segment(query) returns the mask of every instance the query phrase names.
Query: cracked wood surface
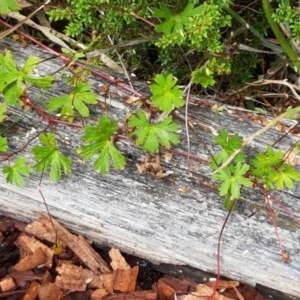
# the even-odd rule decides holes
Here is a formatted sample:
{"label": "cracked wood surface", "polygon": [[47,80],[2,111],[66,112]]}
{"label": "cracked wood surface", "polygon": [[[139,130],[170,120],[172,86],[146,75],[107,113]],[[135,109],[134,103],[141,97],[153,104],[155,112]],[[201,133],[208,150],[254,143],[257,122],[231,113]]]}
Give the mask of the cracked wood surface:
{"label": "cracked wood surface", "polygon": [[[49,182],[45,175],[41,187],[52,215],[71,230],[92,240],[99,245],[118,248],[122,251],[139,256],[156,263],[167,263],[187,265],[212,273],[216,272],[217,241],[226,213],[222,206],[222,200],[211,181],[206,163],[192,160],[188,161],[186,157],[175,154],[170,162],[162,161],[163,171],[173,171],[172,175],[159,180],[148,174],[140,175],[134,163],[143,161],[143,153],[127,140],[118,140],[117,145],[127,160],[127,168],[123,171],[111,171],[108,175],[102,176],[92,169],[92,163],[82,163],[74,150],[80,143],[81,129],[56,124],[53,129],[61,141],[62,151],[72,156],[72,174],[64,177],[60,183]],[[285,293],[292,297],[300,297],[300,230],[292,221],[288,221],[287,214],[277,207],[278,231],[281,241],[291,258],[291,263],[287,264],[281,261],[281,256],[271,221],[263,201],[263,194],[258,190],[245,190],[223,233],[221,256],[222,275],[254,285],[259,284]],[[226,112],[216,115],[210,107],[203,104],[210,101],[195,98],[198,105],[190,105],[190,116],[194,121],[196,130],[212,152],[218,151],[213,142],[213,132],[224,127],[232,133],[238,132],[245,138],[262,127],[243,116]],[[25,187],[19,188],[6,183],[4,175],[0,172],[0,212],[22,220],[33,220],[39,212],[46,212],[42,199],[37,189],[40,175],[33,174],[26,181]],[[34,135],[32,128],[40,131],[48,126],[35,112],[28,112],[8,137],[12,151],[19,149]],[[35,46],[22,47],[17,43],[7,39],[0,41],[0,49],[9,48],[20,65],[32,54],[46,59],[52,56]],[[124,92],[111,85],[111,91],[118,90],[118,93],[110,92],[110,99],[106,99],[110,115],[122,124],[130,107],[123,101]],[[300,186],[298,182],[293,191],[273,193],[300,219],[299,195]],[[250,153],[261,151],[283,134],[273,128],[253,142],[246,150]],[[67,89],[61,79],[47,93],[37,89],[30,89],[29,98],[39,103],[54,95],[60,95]],[[52,59],[42,63],[38,68],[40,75],[51,74],[63,65],[61,59]],[[194,133],[190,130],[191,154],[203,158],[207,158],[207,153]],[[300,138],[295,135],[290,135],[279,142],[278,148],[285,150]],[[91,76],[90,81],[95,91],[100,94],[98,83],[108,84],[99,78]],[[182,144],[174,149],[183,152],[187,151],[185,131],[182,131]],[[23,114],[21,110],[15,108],[8,111],[12,120]],[[100,105],[92,113],[93,119],[104,112]],[[27,148],[24,156],[29,156],[34,141]],[[137,82],[134,87],[139,90],[145,87]],[[106,101],[103,97],[98,96],[100,101]]]}

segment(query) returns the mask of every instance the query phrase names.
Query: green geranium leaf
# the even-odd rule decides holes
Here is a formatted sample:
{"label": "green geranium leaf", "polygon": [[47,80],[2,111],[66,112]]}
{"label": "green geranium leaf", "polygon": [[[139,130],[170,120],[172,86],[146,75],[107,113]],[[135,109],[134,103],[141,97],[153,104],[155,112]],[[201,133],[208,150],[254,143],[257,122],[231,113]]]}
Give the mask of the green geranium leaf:
{"label": "green geranium leaf", "polygon": [[95,168],[99,170],[100,174],[104,174],[110,171],[109,170],[110,160],[112,160],[115,169],[124,169],[126,162],[124,157],[113,144],[112,138],[117,129],[117,124],[115,121],[111,121],[107,116],[102,116],[104,117],[99,118],[97,127],[90,125],[86,126],[84,129],[85,134],[83,135],[82,140],[87,144],[77,149],[78,154],[86,161],[90,159],[95,155],[99,155],[94,165]]}
{"label": "green geranium leaf", "polygon": [[152,94],[151,99],[156,106],[163,111],[168,112],[172,110],[176,107],[177,108],[183,106],[184,102],[182,96],[182,92],[176,84],[177,81],[170,74],[165,77],[162,73],[158,75],[156,75],[155,80],[156,84],[152,84],[150,87]]}
{"label": "green geranium leaf", "polygon": [[207,88],[208,86],[212,86],[215,84],[215,80],[213,79],[213,75],[209,70],[207,67],[203,67],[203,68],[196,70],[192,72],[192,79],[193,83],[198,84],[200,84],[203,88]]}
{"label": "green geranium leaf", "polygon": [[6,51],[4,55],[0,55],[0,93],[3,93],[4,98],[4,102],[9,105],[13,105],[17,104],[20,99],[20,97],[23,93],[25,87],[24,83],[28,83],[36,86],[42,88],[49,88],[53,81],[53,76],[40,77],[38,78],[30,76],[37,63],[41,60],[37,57],[29,57],[24,66],[20,71],[18,69],[10,51]]}
{"label": "green geranium leaf", "polygon": [[171,117],[167,117],[157,124],[150,124],[146,117],[145,113],[140,109],[136,114],[136,116],[130,116],[128,125],[136,129],[128,136],[137,136],[136,145],[142,145],[144,150],[152,152],[158,152],[160,144],[168,149],[172,144],[179,144],[179,135],[176,133],[179,129],[179,125],[173,122]]}
{"label": "green geranium leaf", "polygon": [[235,168],[235,172],[232,172],[232,168],[228,167],[220,170],[215,174],[213,175],[213,179],[217,180],[222,181],[221,185],[219,186],[220,196],[226,196],[224,207],[226,210],[230,206],[228,202],[230,198],[230,202],[240,197],[240,191],[242,186],[251,187],[253,184],[251,180],[245,177],[245,175],[249,169],[249,165],[238,162]]}
{"label": "green geranium leaf", "polygon": [[42,60],[38,57],[37,57],[32,56],[28,58],[23,67],[21,70],[21,71],[24,75],[28,75],[32,73],[34,68],[35,68],[37,64]]}
{"label": "green geranium leaf", "polygon": [[24,185],[24,182],[23,177],[25,176],[29,176],[30,173],[32,168],[27,164],[27,158],[22,157],[18,157],[14,165],[10,166],[5,166],[3,170],[3,174],[7,174],[6,181],[9,183],[14,184],[20,187]]}
{"label": "green geranium leaf", "polygon": [[290,189],[294,189],[294,183],[295,181],[299,181],[300,175],[298,171],[297,172],[293,166],[288,166],[287,164],[283,164],[278,168],[277,172],[271,173],[272,179],[276,184],[276,188],[280,190],[286,187]]}
{"label": "green geranium leaf", "polygon": [[[237,134],[232,135],[234,136],[229,136],[229,134],[226,130],[222,129],[221,129],[218,134],[214,139],[216,143],[222,147],[222,149],[218,154],[214,156],[214,159],[209,159],[211,169],[217,169],[220,165],[224,163],[234,151],[234,150],[239,149],[242,147],[243,139]],[[233,162],[236,163],[241,162],[241,163],[245,161],[245,154],[241,151],[235,158]],[[235,168],[235,165],[231,167]]]}
{"label": "green geranium leaf", "polygon": [[184,10],[178,14],[174,14],[166,5],[162,4],[160,4],[159,8],[153,8],[154,13],[154,17],[167,19],[166,20],[166,21],[156,26],[157,33],[158,32],[163,32],[165,35],[174,34],[179,31],[183,32],[184,28],[188,21],[188,18],[199,14],[202,10],[202,6],[197,6],[199,7],[194,8],[195,4],[191,3],[188,3]]}
{"label": "green geranium leaf", "polygon": [[12,11],[17,11],[21,9],[21,8],[16,0],[1,0],[0,3],[0,14],[6,14]]}
{"label": "green geranium leaf", "polygon": [[59,181],[62,175],[62,169],[65,174],[71,173],[71,169],[70,164],[71,164],[71,160],[62,154],[58,149],[56,145],[56,141],[54,136],[50,133],[46,134],[40,134],[40,140],[43,146],[34,146],[32,150],[36,163],[34,167],[38,172],[45,172],[50,166],[50,179],[54,181]]}
{"label": "green geranium leaf", "polygon": [[4,54],[5,55],[0,55],[0,69],[3,70],[13,72],[17,70],[16,64],[12,55],[10,51],[8,50],[6,50]]}
{"label": "green geranium leaf", "polygon": [[82,117],[89,117],[89,110],[86,104],[96,104],[97,100],[96,96],[91,90],[91,86],[87,83],[80,83],[75,87],[74,91],[69,94],[58,97],[54,97],[50,98],[47,107],[48,111],[54,111],[61,107],[61,112],[62,117],[68,118],[69,122],[72,122],[74,119],[74,107]]}

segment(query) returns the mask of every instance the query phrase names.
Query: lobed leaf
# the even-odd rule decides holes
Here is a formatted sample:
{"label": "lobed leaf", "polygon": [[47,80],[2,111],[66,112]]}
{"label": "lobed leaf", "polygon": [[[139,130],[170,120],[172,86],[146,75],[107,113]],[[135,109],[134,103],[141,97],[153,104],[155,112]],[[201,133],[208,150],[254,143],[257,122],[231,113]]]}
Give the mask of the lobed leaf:
{"label": "lobed leaf", "polygon": [[299,172],[295,170],[295,168],[286,164],[282,164],[278,169],[277,172],[272,173],[272,179],[276,184],[276,188],[280,190],[286,187],[290,189],[294,189],[294,182],[299,180],[300,176]]}
{"label": "lobed leaf", "polygon": [[36,163],[34,167],[38,172],[45,172],[50,166],[50,179],[54,181],[59,181],[62,175],[61,173],[62,169],[64,173],[67,174],[71,172],[70,163],[71,165],[71,160],[65,156],[57,149],[55,137],[50,133],[46,134],[41,134],[39,139],[43,145],[42,147],[37,145],[33,147],[32,152],[34,156]]}
{"label": "lobed leaf", "polygon": [[22,69],[21,68],[21,72],[25,75],[30,75],[33,71],[36,66],[41,60],[39,57],[31,56],[30,56],[25,63]]}
{"label": "lobed leaf", "polygon": [[2,92],[11,84],[17,80],[19,76],[19,72],[9,73],[3,71],[1,72],[0,73],[0,92]]}
{"label": "lobed leaf", "polygon": [[200,84],[203,88],[206,88],[215,84],[215,80],[213,78],[213,74],[210,74],[209,70],[205,68],[201,68],[192,72],[192,82],[196,84]]}
{"label": "lobed leaf", "polygon": [[243,140],[236,132],[233,136],[229,136],[228,132],[224,129],[222,129],[219,131],[219,135],[215,137],[215,142],[220,145],[223,149],[227,150],[227,152],[230,152],[237,149],[241,149]]}
{"label": "lobed leaf", "polygon": [[146,117],[145,113],[141,110],[136,112],[136,116],[131,116],[128,123],[131,127],[135,128],[133,132],[128,135],[131,136],[137,135],[136,145],[142,145],[142,146],[145,151],[153,152],[154,153],[158,152],[160,144],[168,149],[172,144],[178,144],[180,140],[177,132],[179,129],[179,125],[173,122],[171,117],[167,117],[157,124],[150,124]]}
{"label": "lobed leaf", "polygon": [[17,70],[17,67],[14,59],[12,55],[10,50],[6,50],[4,55],[0,55],[0,64],[1,70],[10,71],[8,72],[13,72]]}
{"label": "lobed leaf", "polygon": [[182,12],[175,14],[165,5],[164,4],[160,4],[159,8],[153,8],[154,13],[154,17],[167,19],[164,22],[156,26],[157,33],[158,32],[163,32],[167,37],[167,35],[176,34],[176,32],[183,32],[184,30],[184,26],[189,22],[188,18],[191,17],[198,15],[203,9],[202,6],[197,6],[199,7],[194,8],[195,4],[189,2]]}
{"label": "lobed leaf", "polygon": [[171,74],[167,75],[166,77],[162,74],[158,74],[155,78],[156,84],[153,84],[149,87],[152,93],[151,100],[157,107],[163,111],[168,112],[174,109],[174,107],[178,108],[183,106],[184,102],[182,96],[182,92],[177,85],[176,87],[176,81]]}
{"label": "lobed leaf", "polygon": [[99,170],[100,174],[104,174],[110,171],[109,170],[110,160],[112,160],[115,169],[124,169],[126,162],[124,157],[116,148],[111,140],[113,136],[117,129],[117,122],[110,120],[108,116],[104,116],[98,119],[98,126],[87,125],[84,129],[84,134],[81,139],[86,142],[86,145],[82,146],[77,149],[77,153],[86,161],[90,159],[95,155],[99,154],[99,155],[94,165],[95,168]]}
{"label": "lobed leaf", "polygon": [[27,164],[27,158],[23,157],[18,157],[14,165],[12,166],[5,166],[3,170],[3,174],[7,174],[6,181],[9,183],[14,184],[20,187],[24,185],[24,182],[23,177],[29,175],[31,171],[31,167]]}
{"label": "lobed leaf", "polygon": [[245,176],[249,169],[249,165],[238,162],[233,173],[232,168],[228,167],[220,170],[215,174],[213,174],[213,179],[218,180],[222,182],[218,188],[221,196],[226,196],[224,204],[224,208],[228,209],[231,205],[230,202],[240,197],[240,191],[242,186],[251,187],[253,184],[251,180],[245,177]]}
{"label": "lobed leaf", "polygon": [[58,97],[54,97],[50,98],[48,103],[46,106],[49,111],[54,111],[61,108],[60,112],[63,117],[67,117],[71,123],[74,119],[74,107],[82,117],[89,117],[89,110],[85,103],[90,104],[96,104],[97,100],[96,95],[92,92],[89,83],[80,83],[75,87],[74,91],[69,94]]}
{"label": "lobed leaf", "polygon": [[6,14],[12,11],[16,11],[22,9],[16,0],[1,0],[0,3],[0,14]]}
{"label": "lobed leaf", "polygon": [[5,55],[0,55],[0,90],[3,94],[5,103],[9,105],[14,105],[20,100],[20,96],[22,95],[25,88],[23,84],[24,81],[37,86],[41,88],[49,88],[53,81],[53,77],[49,76],[41,77],[37,78],[29,76],[32,72],[37,63],[41,60],[37,57],[29,57],[25,63],[24,67],[20,70],[18,70],[16,64],[12,55],[10,51],[6,51]]}
{"label": "lobed leaf", "polygon": [[169,7],[163,4],[161,4],[160,3],[159,8],[152,8],[152,9],[154,13],[154,17],[159,18],[170,18],[175,15],[174,14],[169,8]]}
{"label": "lobed leaf", "polygon": [[[227,160],[234,150],[239,149],[242,147],[242,138],[237,134],[230,136],[229,135],[227,131],[223,129],[221,129],[218,135],[214,137],[215,142],[221,146],[222,148],[220,152],[214,156],[214,159],[210,158],[209,160],[210,164],[210,168],[214,169],[215,170],[216,169]],[[235,165],[239,162],[243,163],[245,160],[245,155],[242,151],[234,158],[233,163],[229,165],[230,168],[235,169]]]}
{"label": "lobed leaf", "polygon": [[54,79],[52,76],[37,77],[33,77],[25,75],[24,76],[24,80],[29,83],[40,88],[45,89],[50,88],[52,86]]}

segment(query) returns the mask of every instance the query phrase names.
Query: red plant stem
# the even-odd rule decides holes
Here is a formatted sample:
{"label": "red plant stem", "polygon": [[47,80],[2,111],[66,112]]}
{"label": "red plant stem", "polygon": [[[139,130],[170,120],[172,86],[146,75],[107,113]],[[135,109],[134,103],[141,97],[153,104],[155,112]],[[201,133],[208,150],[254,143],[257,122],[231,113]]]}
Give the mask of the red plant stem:
{"label": "red plant stem", "polygon": [[[28,105],[37,112],[50,123],[62,124],[70,126],[79,128],[83,128],[82,124],[75,123],[71,123],[66,121],[60,120],[55,117],[49,117],[46,112],[35,105],[27,98],[25,100],[27,105]],[[100,71],[94,70],[92,68],[91,72],[96,75],[104,79],[110,83],[118,86],[126,90],[139,97],[143,97],[142,94],[132,89],[127,85],[120,82],[116,79]],[[68,63],[72,60],[70,58],[66,57],[50,48],[46,46],[34,38],[19,30],[16,31],[20,33],[33,42],[57,57],[61,58],[64,62]],[[188,154],[184,152],[172,149],[167,149],[161,146],[161,148],[173,153],[183,156],[187,157]],[[194,155],[188,155],[192,160],[196,161],[207,162],[207,160]],[[12,26],[0,19],[0,23],[10,28]],[[86,67],[85,65],[77,62],[75,62],[76,65],[82,67]],[[126,136],[118,135],[119,138],[124,139],[128,139]]]}
{"label": "red plant stem", "polygon": [[165,150],[166,151],[186,157],[191,159],[195,161],[198,161],[208,163],[208,160],[195,155],[187,154],[189,153],[181,151],[174,149],[169,148],[171,149],[169,149],[161,146],[160,148]]}
{"label": "red plant stem", "polygon": [[269,194],[269,197],[277,203],[291,218],[292,219],[299,225],[300,225],[300,221],[288,208],[284,205],[283,204],[281,201],[271,194]]}
{"label": "red plant stem", "polygon": [[277,224],[274,211],[270,203],[270,197],[268,192],[266,191],[268,193],[265,193],[265,201],[267,205],[270,217],[271,217],[272,224],[274,228],[276,237],[277,239],[279,248],[282,254],[284,254],[285,253],[284,248],[283,246],[280,238],[278,232]]}
{"label": "red plant stem", "polygon": [[[140,93],[136,91],[129,86],[121,82],[115,78],[102,72],[98,70],[91,69],[92,74],[96,75],[104,79],[108,82],[114,85],[118,86],[127,91],[133,94],[138,97],[142,97],[144,96]],[[19,30],[15,30],[45,50],[54,55],[57,57],[61,58],[64,62],[68,63],[72,61],[69,57],[67,57],[56,51],[46,46],[34,38]],[[11,28],[12,26],[0,19],[0,23],[6,26],[7,27]],[[83,68],[87,66],[83,64],[84,63],[75,62],[75,66],[76,65]]]}
{"label": "red plant stem", "polygon": [[58,119],[58,118],[47,115],[43,110],[33,104],[31,104],[32,109],[36,110],[43,118],[47,119],[48,123],[51,124],[55,124],[53,123],[66,125],[78,128],[83,128],[83,126],[82,124],[74,123],[69,122]]}
{"label": "red plant stem", "polygon": [[[55,117],[47,115],[44,110],[38,107],[33,103],[31,101],[27,96],[28,95],[25,95],[21,97],[24,99],[22,99],[25,104],[29,106],[36,111],[44,118],[48,121],[48,126],[55,123],[57,124],[61,124],[65,125],[80,128],[85,127],[81,124],[77,123],[72,123],[65,121],[59,119]],[[163,150],[182,156],[187,157],[192,160],[197,161],[208,163],[209,162],[205,159],[198,156],[192,155],[182,151],[174,149],[169,149],[165,147],[161,147]],[[120,139],[127,140],[132,140],[126,136],[117,134],[116,137]],[[8,158],[9,159],[12,155],[9,155]]]}
{"label": "red plant stem", "polygon": [[10,159],[12,156],[17,154],[21,152],[34,140],[43,132],[44,132],[49,128],[50,124],[48,124],[48,126],[46,128],[39,132],[27,142],[26,143],[24,146],[19,149],[9,154],[2,156],[1,155],[2,159],[1,161],[5,161]]}
{"label": "red plant stem", "polygon": [[218,285],[220,280],[221,266],[221,241],[224,229],[232,212],[236,202],[236,200],[235,198],[232,202],[224,221],[222,225],[221,231],[220,231],[218,239],[217,254],[217,277],[213,292],[210,298],[210,299],[214,300]]}
{"label": "red plant stem", "polygon": [[28,97],[27,93],[25,92],[21,97],[22,102],[23,100],[24,105],[31,107],[34,110],[41,116],[45,119],[46,119],[49,125],[56,123],[58,124],[62,124],[70,126],[79,128],[83,128],[83,124],[73,123],[61,120],[53,116],[49,116],[45,111],[34,104]]}
{"label": "red plant stem", "polygon": [[143,22],[153,27],[156,27],[156,25],[148,20],[140,16],[133,12],[130,12],[130,16],[131,14],[134,18],[142,20]]}
{"label": "red plant stem", "polygon": [[256,186],[260,188],[264,194],[265,196],[265,202],[268,208],[268,211],[271,218],[273,227],[274,227],[275,233],[281,253],[282,253],[282,260],[287,263],[289,263],[290,262],[288,253],[285,251],[283,246],[279,237],[277,223],[274,211],[272,207],[272,205],[270,201],[273,200],[277,203],[276,204],[280,206],[290,217],[292,219],[300,226],[300,222],[294,214],[278,199],[274,196],[270,194],[270,193],[265,187],[260,184],[258,184],[256,179],[254,179],[254,186]]}

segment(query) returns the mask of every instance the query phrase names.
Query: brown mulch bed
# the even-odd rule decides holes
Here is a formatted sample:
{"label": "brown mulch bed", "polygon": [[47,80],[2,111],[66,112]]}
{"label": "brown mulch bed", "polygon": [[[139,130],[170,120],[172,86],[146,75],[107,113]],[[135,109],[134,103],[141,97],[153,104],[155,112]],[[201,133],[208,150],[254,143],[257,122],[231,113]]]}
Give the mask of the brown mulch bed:
{"label": "brown mulch bed", "polygon": [[[107,251],[92,248],[90,243],[81,236],[75,236],[53,219],[54,225],[48,215],[43,215],[29,225],[5,216],[0,216],[0,299],[13,300],[19,299],[30,300],[38,299],[47,300],[85,300],[89,299],[94,300],[110,299],[115,300],[186,300],[209,299],[215,282],[207,278],[203,278],[197,282],[182,275],[178,277],[158,271],[161,267],[153,265],[148,261],[121,253],[116,249],[111,249]],[[221,280],[215,300],[228,300],[232,299],[245,300],[261,300],[270,299],[249,286],[235,281]],[[172,269],[165,266],[164,270]]]}

